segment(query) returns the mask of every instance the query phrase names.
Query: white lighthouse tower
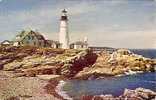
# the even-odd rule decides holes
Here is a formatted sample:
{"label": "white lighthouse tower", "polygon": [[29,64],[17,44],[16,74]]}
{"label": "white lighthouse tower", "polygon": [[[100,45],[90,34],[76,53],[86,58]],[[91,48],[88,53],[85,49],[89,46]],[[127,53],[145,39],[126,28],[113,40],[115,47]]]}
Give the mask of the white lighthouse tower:
{"label": "white lighthouse tower", "polygon": [[69,41],[68,28],[68,20],[67,11],[65,9],[61,11],[63,12],[62,13],[60,21],[60,26],[59,39],[60,44],[61,42],[61,47],[64,49],[68,49],[69,47]]}

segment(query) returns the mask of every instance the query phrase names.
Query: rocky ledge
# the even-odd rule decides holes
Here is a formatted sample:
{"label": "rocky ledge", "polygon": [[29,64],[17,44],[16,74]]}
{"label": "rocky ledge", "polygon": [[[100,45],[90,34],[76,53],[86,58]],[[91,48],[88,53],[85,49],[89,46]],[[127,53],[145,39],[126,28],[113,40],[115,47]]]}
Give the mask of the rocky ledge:
{"label": "rocky ledge", "polygon": [[118,97],[114,97],[114,96],[110,94],[108,95],[103,95],[89,96],[82,96],[80,100],[156,100],[156,92],[152,91],[148,89],[140,88],[136,88],[135,90],[125,89],[124,93]]}
{"label": "rocky ledge", "polygon": [[83,50],[75,50],[71,49],[67,50],[61,49],[45,48],[31,47],[30,46],[18,47],[8,46],[6,47],[2,46],[4,47],[0,47],[0,69],[4,71],[13,72],[20,76],[20,75],[25,76],[34,76],[38,75],[49,74],[62,75],[68,77],[68,78],[73,76],[84,68],[84,67],[93,65],[96,60],[97,56],[94,53],[87,49]]}
{"label": "rocky ledge", "polygon": [[140,55],[135,54],[128,50],[124,49],[120,49],[110,54],[109,52],[105,51],[99,53],[96,61],[91,67],[87,67],[85,68],[76,75],[75,78],[87,79],[90,78],[97,78],[105,76],[114,76],[125,75],[134,74],[138,72],[153,72],[155,71],[154,67],[155,63],[155,61],[149,58],[146,58]]}
{"label": "rocky ledge", "polygon": [[77,78],[84,79],[93,78],[97,78],[105,76],[112,76],[128,74],[133,74],[137,72],[140,72],[155,71],[154,66],[156,64],[154,60],[147,58],[144,57],[140,55],[137,55],[125,49],[120,49],[116,51],[111,54],[109,52],[105,51],[102,52],[97,54],[92,52],[92,50],[88,49],[82,50],[66,49],[68,50],[62,49],[44,48],[32,47],[28,46],[20,47],[6,46],[1,46],[0,49],[0,69],[3,71],[9,72],[13,72],[15,77],[16,76],[32,76],[48,74],[60,75],[64,76],[68,78]]}
{"label": "rocky ledge", "polygon": [[[54,95],[49,99],[45,100],[51,100],[56,97],[62,99],[58,95],[54,89],[58,81],[52,80],[47,86],[47,79],[49,80],[54,77],[62,77],[66,79],[74,78],[87,79],[92,78],[96,78],[108,76],[113,76],[126,74],[133,73],[140,71],[146,72],[147,71],[154,71],[154,66],[156,63],[154,60],[147,58],[134,54],[128,50],[124,50],[122,49],[112,53],[111,55],[108,51],[104,51],[98,54],[94,53],[90,49],[80,50],[69,49],[65,50],[63,49],[43,48],[27,46],[22,47],[6,46],[0,46],[0,86],[0,98],[3,100],[2,97],[5,99],[11,97],[11,98],[7,100],[16,100],[20,95],[20,98],[34,98],[43,97],[42,93],[38,93],[41,89],[43,91],[47,90],[45,95],[49,98],[49,94]],[[142,95],[144,95],[144,92],[140,92],[140,88],[135,90],[127,90],[122,97],[127,98],[126,94],[128,93],[128,96],[137,96],[138,98]],[[153,98],[154,92],[150,92],[148,91],[145,95],[145,97]],[[33,91],[37,90],[37,94],[31,95]],[[95,99],[97,100],[105,100],[107,99]],[[98,97],[100,96],[94,96],[92,98]],[[20,91],[27,91],[25,92],[18,92]],[[45,89],[42,88],[46,85]],[[89,99],[82,99],[85,100],[91,100]],[[35,100],[40,100],[38,99],[32,99]],[[36,96],[39,94],[41,96]],[[137,100],[142,100],[141,98]],[[35,87],[36,89],[32,89]],[[87,96],[83,97],[86,98]],[[24,83],[24,88],[23,86]]]}

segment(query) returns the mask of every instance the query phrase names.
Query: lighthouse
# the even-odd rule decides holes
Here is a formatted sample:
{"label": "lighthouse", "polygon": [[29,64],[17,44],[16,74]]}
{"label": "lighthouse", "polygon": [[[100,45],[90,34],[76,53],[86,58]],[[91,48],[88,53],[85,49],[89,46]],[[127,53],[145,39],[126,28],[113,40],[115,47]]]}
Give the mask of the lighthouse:
{"label": "lighthouse", "polygon": [[67,12],[64,8],[64,10],[62,10],[62,14],[60,20],[60,26],[59,39],[60,44],[61,42],[61,47],[64,49],[68,49],[69,47],[69,40],[68,27],[68,19]]}

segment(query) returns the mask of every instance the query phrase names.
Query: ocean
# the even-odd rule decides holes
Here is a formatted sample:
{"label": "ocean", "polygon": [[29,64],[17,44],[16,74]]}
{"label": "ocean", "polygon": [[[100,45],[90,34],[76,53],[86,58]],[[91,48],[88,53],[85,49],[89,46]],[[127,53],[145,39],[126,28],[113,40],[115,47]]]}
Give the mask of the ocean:
{"label": "ocean", "polygon": [[115,96],[117,96],[121,95],[124,91],[125,88],[130,89],[135,89],[139,87],[140,87],[153,90],[154,91],[156,91],[156,73],[154,72],[150,73],[144,73],[132,75],[127,76],[115,77],[101,79],[95,80],[74,80],[66,81],[68,82],[64,85],[63,90],[66,91],[67,94],[72,97],[77,98],[83,95],[96,95],[107,94],[111,94]]}
{"label": "ocean", "polygon": [[148,58],[155,59],[156,59],[156,49],[130,49],[132,52],[143,56]]}
{"label": "ocean", "polygon": [[[131,75],[124,76],[118,77],[113,77],[101,79],[95,80],[73,80],[67,81],[65,85],[63,86],[63,90],[66,91],[67,94],[72,97],[77,98],[83,95],[96,95],[107,94],[111,94],[115,96],[117,96],[121,95],[124,91],[125,88],[130,89],[135,89],[139,87],[140,87],[153,90],[154,91],[156,91],[156,72],[147,73],[143,73]],[[142,55],[145,57],[155,59],[156,57],[156,50],[154,49],[147,50],[139,49],[131,49],[131,51],[137,54]]]}

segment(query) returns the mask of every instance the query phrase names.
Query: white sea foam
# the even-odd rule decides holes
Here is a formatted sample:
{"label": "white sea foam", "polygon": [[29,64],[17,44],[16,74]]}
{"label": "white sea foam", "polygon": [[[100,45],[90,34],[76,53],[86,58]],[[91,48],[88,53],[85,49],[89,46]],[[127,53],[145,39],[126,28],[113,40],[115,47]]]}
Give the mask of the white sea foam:
{"label": "white sea foam", "polygon": [[73,100],[66,92],[62,90],[62,88],[66,83],[66,82],[62,80],[58,82],[60,83],[56,86],[55,91],[66,100]]}
{"label": "white sea foam", "polygon": [[149,83],[156,84],[156,81],[150,81],[144,80],[143,82]]}
{"label": "white sea foam", "polygon": [[127,70],[129,71],[124,73],[127,75],[132,75],[138,73],[131,70]]}
{"label": "white sea foam", "polygon": [[128,72],[123,72],[127,75],[133,75],[139,73],[143,73],[143,71],[136,71],[128,70]]}
{"label": "white sea foam", "polygon": [[115,76],[115,77],[119,77],[123,76],[132,75],[136,74],[143,73],[143,71],[133,71],[129,70],[128,72],[124,72],[124,74],[120,74]]}

